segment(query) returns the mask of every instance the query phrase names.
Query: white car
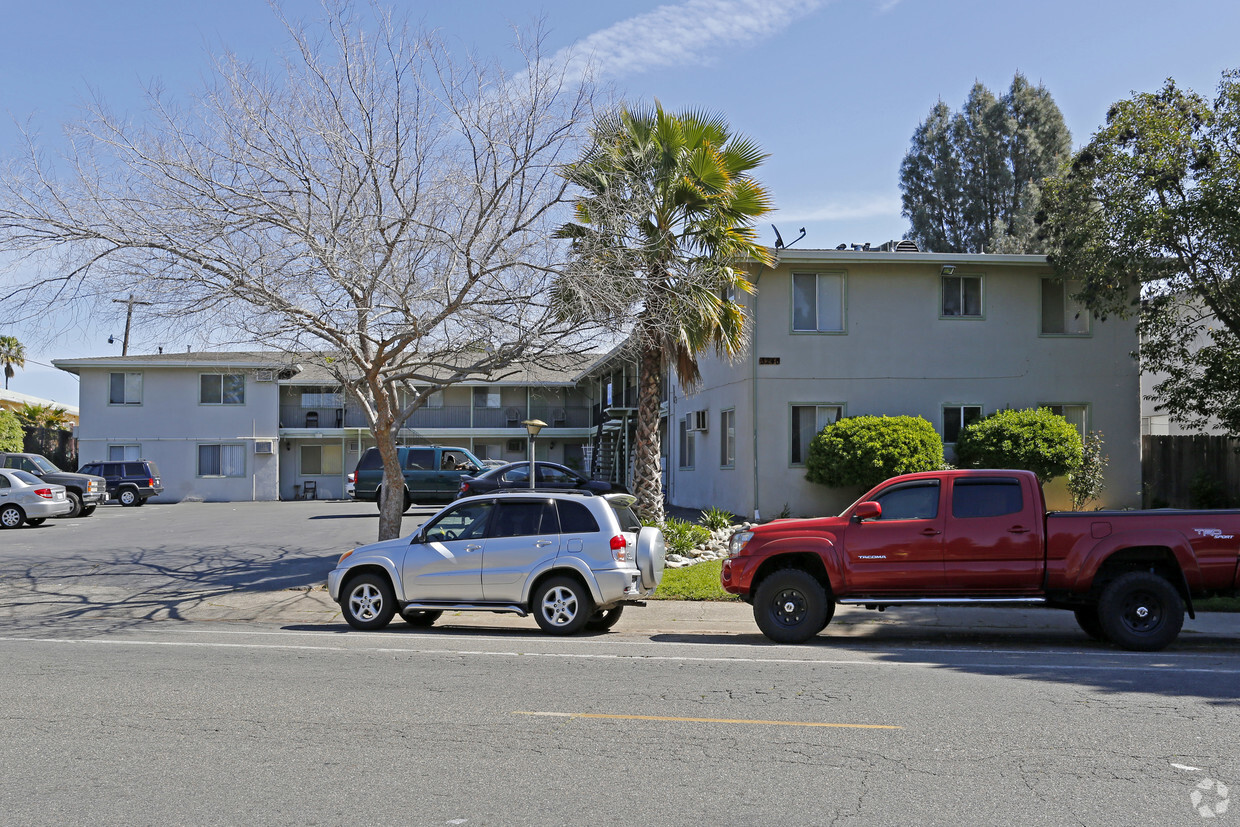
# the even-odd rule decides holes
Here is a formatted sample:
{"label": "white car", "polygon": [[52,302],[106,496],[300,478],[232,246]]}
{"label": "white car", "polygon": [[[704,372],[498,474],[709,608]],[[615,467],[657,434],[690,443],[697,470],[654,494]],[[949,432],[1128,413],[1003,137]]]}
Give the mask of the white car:
{"label": "white car", "polygon": [[444,611],[475,610],[533,615],[544,632],[559,634],[606,630],[616,623],[625,605],[638,604],[658,587],[664,567],[665,541],[659,528],[641,526],[631,507],[636,498],[627,494],[592,495],[580,492],[533,491],[514,489],[460,499],[433,516],[411,536],[365,545],[344,554],[328,577],[329,592],[353,629],[374,630],[386,627],[397,612],[412,626],[430,626]]}
{"label": "white car", "polygon": [[0,529],[17,528],[24,523],[36,527],[50,517],[66,515],[74,510],[74,504],[68,499],[64,485],[48,483],[28,472],[9,468],[0,468]]}

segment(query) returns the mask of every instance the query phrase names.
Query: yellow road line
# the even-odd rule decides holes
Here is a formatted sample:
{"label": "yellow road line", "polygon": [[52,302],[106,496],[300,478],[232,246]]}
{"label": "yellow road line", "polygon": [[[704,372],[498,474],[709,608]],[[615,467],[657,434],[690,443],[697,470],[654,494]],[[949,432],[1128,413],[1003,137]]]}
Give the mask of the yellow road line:
{"label": "yellow road line", "polygon": [[762,720],[733,719],[613,714],[519,711],[512,714],[534,716],[602,719],[709,723],[811,727],[874,729],[902,729],[902,727],[890,725],[833,723],[815,722],[797,722]]}

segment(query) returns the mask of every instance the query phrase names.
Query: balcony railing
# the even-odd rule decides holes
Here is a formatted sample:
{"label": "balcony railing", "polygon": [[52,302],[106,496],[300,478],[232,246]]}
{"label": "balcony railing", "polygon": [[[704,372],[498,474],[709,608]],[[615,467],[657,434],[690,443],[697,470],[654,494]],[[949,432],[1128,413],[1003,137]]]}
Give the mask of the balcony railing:
{"label": "balcony railing", "polygon": [[[474,408],[467,406],[445,406],[436,408],[422,408],[414,412],[404,427],[414,429],[514,428],[524,432],[523,420],[540,419],[550,428],[583,428],[592,426],[592,412],[588,406],[534,406],[530,407]],[[280,427],[287,428],[330,429],[335,428],[364,428],[370,426],[363,411],[355,408],[306,408],[296,405],[280,407]]]}

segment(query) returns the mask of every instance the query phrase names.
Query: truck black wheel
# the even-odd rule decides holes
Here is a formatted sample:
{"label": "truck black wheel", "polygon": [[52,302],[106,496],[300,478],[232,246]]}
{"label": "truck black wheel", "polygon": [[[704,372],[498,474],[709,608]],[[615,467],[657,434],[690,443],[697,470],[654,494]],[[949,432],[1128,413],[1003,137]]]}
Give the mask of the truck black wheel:
{"label": "truck black wheel", "polygon": [[801,643],[813,638],[826,626],[833,614],[834,606],[824,586],[815,576],[801,569],[781,569],[764,579],[756,592],[753,604],[755,621],[765,636],[778,643]]}
{"label": "truck black wheel", "polygon": [[586,631],[605,631],[616,625],[622,614],[624,607],[623,605],[618,605],[607,609],[600,609],[595,612],[585,624]]}
{"label": "truck black wheel", "polygon": [[1117,578],[1104,588],[1098,606],[1098,615],[1102,630],[1111,641],[1122,648],[1137,651],[1156,651],[1164,648],[1176,639],[1183,625],[1184,603],[1177,589],[1164,578],[1150,572],[1130,572]]}
{"label": "truck black wheel", "polygon": [[69,518],[75,518],[82,515],[83,503],[80,495],[72,491],[66,491],[66,499],[71,503],[71,510],[66,514],[61,516]]}
{"label": "truck black wheel", "polygon": [[1082,630],[1092,639],[1102,641],[1107,639],[1099,619],[1097,606],[1091,605],[1075,608],[1074,613],[1075,619]]}
{"label": "truck black wheel", "polygon": [[95,504],[87,505],[82,508],[81,517],[87,517],[93,514],[97,507],[96,503]]}
{"label": "truck black wheel", "polygon": [[345,619],[352,628],[366,631],[383,629],[389,624],[396,611],[396,603],[393,589],[387,577],[373,573],[364,573],[351,579],[342,591],[340,603]]}

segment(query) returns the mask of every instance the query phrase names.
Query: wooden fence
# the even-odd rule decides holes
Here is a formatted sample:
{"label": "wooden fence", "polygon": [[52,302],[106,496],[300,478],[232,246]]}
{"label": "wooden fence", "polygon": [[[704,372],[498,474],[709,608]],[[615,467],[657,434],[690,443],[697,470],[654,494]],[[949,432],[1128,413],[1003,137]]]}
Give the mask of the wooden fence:
{"label": "wooden fence", "polygon": [[1145,435],[1142,439],[1143,507],[1216,508],[1240,506],[1240,440],[1222,436],[1167,436]]}

